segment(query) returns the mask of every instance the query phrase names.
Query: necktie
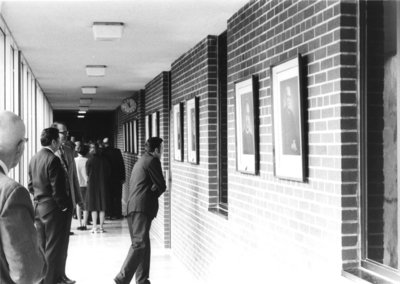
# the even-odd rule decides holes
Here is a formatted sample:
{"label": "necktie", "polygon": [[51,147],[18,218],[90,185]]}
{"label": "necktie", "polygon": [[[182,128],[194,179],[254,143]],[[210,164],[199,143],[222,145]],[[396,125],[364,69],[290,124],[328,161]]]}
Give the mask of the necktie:
{"label": "necktie", "polygon": [[67,174],[68,174],[68,165],[65,157],[65,153],[63,148],[62,145],[59,149],[60,154],[61,162]]}
{"label": "necktie", "polygon": [[70,187],[68,171],[68,165],[65,157],[65,153],[63,148],[61,145],[59,149],[61,163],[65,171],[66,183],[66,192],[69,197],[70,194]]}

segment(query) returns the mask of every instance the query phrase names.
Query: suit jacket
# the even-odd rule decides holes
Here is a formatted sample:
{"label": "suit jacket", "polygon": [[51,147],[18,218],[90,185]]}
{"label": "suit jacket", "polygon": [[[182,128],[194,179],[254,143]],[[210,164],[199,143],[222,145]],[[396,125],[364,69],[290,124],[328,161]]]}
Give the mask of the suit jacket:
{"label": "suit jacket", "polygon": [[108,147],[103,150],[103,154],[108,160],[110,164],[111,168],[111,181],[116,182],[118,182],[122,184],[125,180],[125,167],[123,158],[120,149]]}
{"label": "suit jacket", "polygon": [[136,163],[132,171],[129,186],[129,196],[127,206],[127,214],[134,212],[143,212],[151,218],[156,217],[158,210],[158,199],[161,194],[165,192],[166,188],[166,183],[162,171],[160,159],[154,157],[146,151],[145,153]]}
{"label": "suit jacket", "polygon": [[26,284],[39,283],[44,276],[46,269],[46,264],[44,255],[38,244],[37,233],[34,224],[34,213],[32,203],[30,199],[28,191],[22,186],[13,180],[6,176],[0,166],[0,283],[12,284],[10,283]]}
{"label": "suit jacket", "polygon": [[[73,204],[73,208],[74,207],[78,204],[83,208],[83,203],[80,188],[75,160],[75,154],[74,149],[70,148],[68,145],[64,145],[63,148],[64,152],[64,156],[68,167],[68,175],[69,187]],[[60,151],[57,151],[56,154],[61,159],[61,155]]]}
{"label": "suit jacket", "polygon": [[66,208],[72,208],[72,203],[71,198],[68,194],[66,186],[67,184],[67,178],[63,167],[59,158],[50,150],[46,148],[43,148],[36,154],[32,158],[29,165],[28,178],[29,176],[28,187],[30,193],[34,196],[34,200],[40,203],[41,207],[38,207],[39,212],[35,212],[41,216],[43,216],[59,207],[60,211]]}

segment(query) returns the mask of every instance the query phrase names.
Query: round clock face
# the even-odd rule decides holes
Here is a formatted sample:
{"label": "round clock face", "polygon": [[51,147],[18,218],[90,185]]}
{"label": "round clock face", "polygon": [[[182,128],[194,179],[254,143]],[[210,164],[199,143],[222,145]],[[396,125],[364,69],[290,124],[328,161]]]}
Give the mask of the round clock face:
{"label": "round clock face", "polygon": [[125,113],[130,113],[136,111],[137,107],[137,105],[136,101],[132,98],[127,98],[129,99],[124,100],[121,106],[122,111],[127,112]]}

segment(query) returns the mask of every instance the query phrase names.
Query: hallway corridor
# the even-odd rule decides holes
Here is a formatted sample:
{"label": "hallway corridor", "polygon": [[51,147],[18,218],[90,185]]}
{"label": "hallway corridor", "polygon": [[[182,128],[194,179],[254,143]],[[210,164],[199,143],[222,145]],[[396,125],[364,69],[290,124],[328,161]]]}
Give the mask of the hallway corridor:
{"label": "hallway corridor", "polygon": [[[77,221],[73,219],[72,228],[74,234],[70,239],[69,253],[67,267],[67,275],[72,279],[76,280],[78,284],[103,284],[114,283],[113,279],[119,270],[126,256],[130,244],[128,227],[125,219],[117,221],[113,221],[107,220],[104,227],[106,232],[102,234],[92,234],[90,230],[84,231],[76,231]],[[199,283],[185,268],[180,262],[173,257],[170,250],[164,248],[152,237],[151,275],[150,280],[152,284],[168,284],[187,283],[194,284]]]}

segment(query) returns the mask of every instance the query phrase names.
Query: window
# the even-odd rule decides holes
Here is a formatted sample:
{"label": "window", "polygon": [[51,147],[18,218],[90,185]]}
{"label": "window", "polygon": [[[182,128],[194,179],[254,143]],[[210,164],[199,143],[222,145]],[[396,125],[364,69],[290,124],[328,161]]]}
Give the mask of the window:
{"label": "window", "polygon": [[225,32],[218,37],[218,119],[218,158],[218,167],[219,171],[218,176],[218,204],[223,213],[226,213],[228,208],[228,158],[227,147],[228,143],[227,124],[227,54],[227,33]]}
{"label": "window", "polygon": [[360,10],[362,33],[362,70],[361,93],[360,97],[362,134],[361,139],[361,168],[362,220],[362,266],[380,275],[384,275],[392,279],[400,280],[399,243],[400,213],[398,200],[399,194],[398,180],[400,176],[399,163],[399,135],[398,126],[400,106],[399,102],[400,92],[399,84],[400,80],[400,58],[399,49],[400,21],[397,20],[400,15],[400,3],[393,1],[362,1]]}
{"label": "window", "polygon": [[2,110],[6,108],[5,79],[5,68],[6,64],[5,55],[5,36],[4,32],[0,29],[0,109]]}

